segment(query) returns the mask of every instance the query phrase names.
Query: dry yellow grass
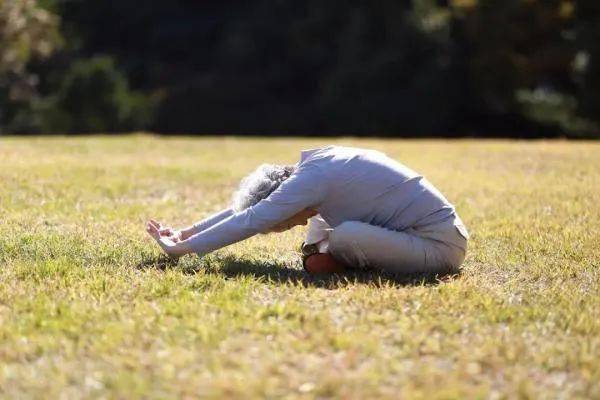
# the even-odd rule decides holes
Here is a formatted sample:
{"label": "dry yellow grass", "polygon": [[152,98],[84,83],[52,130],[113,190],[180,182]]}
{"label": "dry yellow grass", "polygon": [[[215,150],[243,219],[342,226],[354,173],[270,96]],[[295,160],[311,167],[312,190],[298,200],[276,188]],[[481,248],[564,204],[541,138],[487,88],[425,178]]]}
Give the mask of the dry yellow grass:
{"label": "dry yellow grass", "polygon": [[[600,398],[600,142],[563,142],[313,139],[163,138],[137,135],[121,137],[50,138],[0,138],[0,393],[7,398],[137,398],[222,397],[457,398]],[[454,203],[473,236],[462,275],[437,282],[366,275],[313,280],[302,273],[296,251],[304,231],[299,228],[279,235],[259,236],[204,257],[187,257],[174,267],[157,264],[158,249],[144,236],[143,223],[150,216],[179,225],[198,219],[226,205],[237,180],[261,162],[295,163],[299,150],[332,142],[380,149],[428,177]]]}

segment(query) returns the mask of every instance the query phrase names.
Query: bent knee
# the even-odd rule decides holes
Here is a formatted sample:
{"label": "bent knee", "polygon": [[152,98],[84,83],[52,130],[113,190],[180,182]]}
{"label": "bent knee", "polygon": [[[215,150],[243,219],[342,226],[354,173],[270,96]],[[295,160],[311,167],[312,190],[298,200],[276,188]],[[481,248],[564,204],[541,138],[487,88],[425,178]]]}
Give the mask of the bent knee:
{"label": "bent knee", "polygon": [[458,273],[461,271],[464,261],[466,257],[466,250],[455,248],[451,252],[447,258],[448,262],[449,272],[452,273]]}
{"label": "bent knee", "polygon": [[362,227],[363,223],[354,221],[348,221],[339,225],[330,233],[329,240],[329,253],[337,260],[350,267],[363,268],[367,266],[367,260],[365,255],[358,243],[363,232]]}
{"label": "bent knee", "polygon": [[342,244],[348,243],[356,239],[360,234],[363,223],[355,221],[346,221],[339,225],[330,233],[329,237],[330,247],[333,246],[344,245]]}

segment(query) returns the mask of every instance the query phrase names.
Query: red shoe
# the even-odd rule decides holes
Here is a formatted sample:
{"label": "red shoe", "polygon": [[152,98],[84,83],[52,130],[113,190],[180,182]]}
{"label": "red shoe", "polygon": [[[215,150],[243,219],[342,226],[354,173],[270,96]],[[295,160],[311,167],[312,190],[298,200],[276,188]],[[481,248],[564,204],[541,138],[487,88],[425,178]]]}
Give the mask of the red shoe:
{"label": "red shoe", "polygon": [[305,262],[305,270],[311,274],[334,273],[340,273],[345,271],[345,266],[341,263],[335,260],[330,254],[326,253],[318,253],[320,254],[315,254],[308,257]]}

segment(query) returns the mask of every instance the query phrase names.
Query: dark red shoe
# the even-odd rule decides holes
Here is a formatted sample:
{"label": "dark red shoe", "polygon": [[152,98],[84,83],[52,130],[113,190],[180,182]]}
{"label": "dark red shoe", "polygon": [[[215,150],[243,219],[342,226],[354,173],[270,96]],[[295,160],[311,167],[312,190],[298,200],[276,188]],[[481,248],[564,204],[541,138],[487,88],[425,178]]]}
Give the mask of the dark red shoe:
{"label": "dark red shoe", "polygon": [[311,274],[325,274],[340,273],[345,271],[345,266],[341,263],[334,259],[330,254],[326,253],[318,253],[320,254],[315,254],[308,257],[305,262],[305,270]]}

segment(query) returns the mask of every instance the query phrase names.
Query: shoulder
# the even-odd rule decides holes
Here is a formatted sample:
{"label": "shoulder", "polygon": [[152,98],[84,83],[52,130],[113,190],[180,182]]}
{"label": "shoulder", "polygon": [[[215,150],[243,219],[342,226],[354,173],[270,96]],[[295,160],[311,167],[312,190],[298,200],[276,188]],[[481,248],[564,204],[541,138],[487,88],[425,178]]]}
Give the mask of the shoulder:
{"label": "shoulder", "polygon": [[333,150],[336,146],[330,145],[325,147],[302,150],[300,153],[300,160],[299,165],[323,158]]}
{"label": "shoulder", "polygon": [[299,165],[311,163],[326,162],[348,159],[373,152],[372,150],[336,145],[329,145],[324,147],[306,150],[302,150]]}

